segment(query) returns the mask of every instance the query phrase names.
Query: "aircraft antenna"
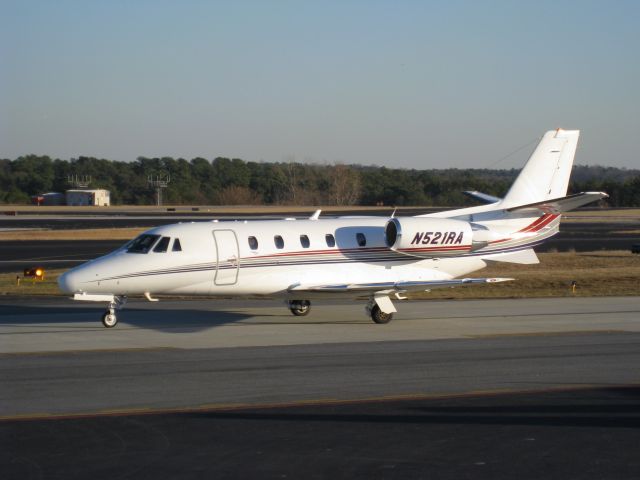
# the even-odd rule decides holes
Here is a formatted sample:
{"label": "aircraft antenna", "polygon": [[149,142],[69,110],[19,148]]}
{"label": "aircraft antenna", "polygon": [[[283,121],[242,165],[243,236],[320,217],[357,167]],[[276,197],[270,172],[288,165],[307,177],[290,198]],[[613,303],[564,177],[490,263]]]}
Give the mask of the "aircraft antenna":
{"label": "aircraft antenna", "polygon": [[536,138],[521,146],[500,158],[492,163],[486,167],[484,168],[488,168],[490,169],[494,167],[498,164],[531,145],[536,142],[539,142],[541,138],[540,137],[536,137]]}

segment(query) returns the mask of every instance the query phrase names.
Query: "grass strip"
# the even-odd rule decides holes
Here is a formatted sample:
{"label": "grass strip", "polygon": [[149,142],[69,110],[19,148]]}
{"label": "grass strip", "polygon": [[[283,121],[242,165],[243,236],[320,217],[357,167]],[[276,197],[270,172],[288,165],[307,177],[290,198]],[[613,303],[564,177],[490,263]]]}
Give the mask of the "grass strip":
{"label": "grass strip", "polygon": [[[509,298],[583,296],[631,296],[640,295],[640,256],[626,251],[598,251],[596,252],[567,252],[538,254],[542,263],[535,265],[523,265],[503,263],[496,263],[471,275],[477,277],[514,277],[517,281],[494,284],[438,289],[428,292],[412,293],[408,298],[417,299],[456,299]],[[19,286],[16,281],[16,276],[22,276],[21,272],[7,273],[0,274],[0,295],[50,295],[65,296],[57,288],[56,278],[65,270],[48,270],[43,281],[27,279],[21,279]],[[575,293],[570,285],[576,281]]]}

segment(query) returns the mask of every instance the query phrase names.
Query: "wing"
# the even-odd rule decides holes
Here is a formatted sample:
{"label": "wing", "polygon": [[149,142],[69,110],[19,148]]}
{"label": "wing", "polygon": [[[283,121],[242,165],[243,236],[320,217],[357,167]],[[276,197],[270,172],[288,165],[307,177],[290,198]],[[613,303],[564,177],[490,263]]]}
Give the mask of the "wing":
{"label": "wing", "polygon": [[349,284],[313,285],[294,285],[288,288],[288,292],[331,293],[370,293],[372,294],[381,293],[392,294],[390,293],[424,290],[428,290],[434,288],[453,287],[463,285],[491,283],[510,281],[515,280],[512,278],[465,278],[461,279],[422,281],[377,282],[373,283]]}

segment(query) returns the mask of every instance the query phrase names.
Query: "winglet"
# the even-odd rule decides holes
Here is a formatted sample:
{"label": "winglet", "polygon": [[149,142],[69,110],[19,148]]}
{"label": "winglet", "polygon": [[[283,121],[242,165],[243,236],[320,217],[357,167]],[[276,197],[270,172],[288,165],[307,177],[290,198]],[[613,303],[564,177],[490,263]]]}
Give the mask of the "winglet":
{"label": "winglet", "polygon": [[309,220],[318,220],[321,213],[321,209],[317,209],[309,218]]}

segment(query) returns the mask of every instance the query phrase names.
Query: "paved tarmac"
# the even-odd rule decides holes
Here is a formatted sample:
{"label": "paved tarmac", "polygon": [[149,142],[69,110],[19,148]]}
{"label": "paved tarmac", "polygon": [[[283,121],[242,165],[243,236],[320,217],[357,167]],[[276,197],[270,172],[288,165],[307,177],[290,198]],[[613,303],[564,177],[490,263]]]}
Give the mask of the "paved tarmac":
{"label": "paved tarmac", "polygon": [[575,297],[558,298],[438,301],[396,301],[398,311],[389,325],[374,325],[364,310],[364,302],[338,301],[314,302],[310,314],[305,317],[292,316],[282,300],[205,300],[148,302],[144,300],[132,300],[118,313],[119,323],[114,329],[105,329],[99,321],[106,304],[90,302],[76,302],[63,297],[37,298],[0,298],[0,353],[23,353],[126,349],[192,349],[302,345],[420,340],[463,339],[499,335],[531,335],[574,332],[640,332],[640,301],[638,297]]}
{"label": "paved tarmac", "polygon": [[121,314],[121,323],[114,329],[104,329],[98,321],[102,308],[61,299],[0,299],[0,470],[5,478],[112,478],[116,477],[239,478],[632,478],[640,476],[640,301],[639,297],[399,302],[399,312],[389,325],[375,325],[363,315],[362,306],[348,302],[315,304],[309,317],[295,318],[277,301],[208,301],[132,302]]}
{"label": "paved tarmac", "polygon": [[67,419],[0,422],[0,438],[5,439],[0,454],[0,466],[4,479],[61,478],[67,479],[162,478],[193,479],[421,479],[638,479],[640,472],[640,390],[636,387],[606,387],[540,391],[516,394],[476,395],[328,405],[306,405],[275,408],[224,409],[147,415],[116,415]]}

